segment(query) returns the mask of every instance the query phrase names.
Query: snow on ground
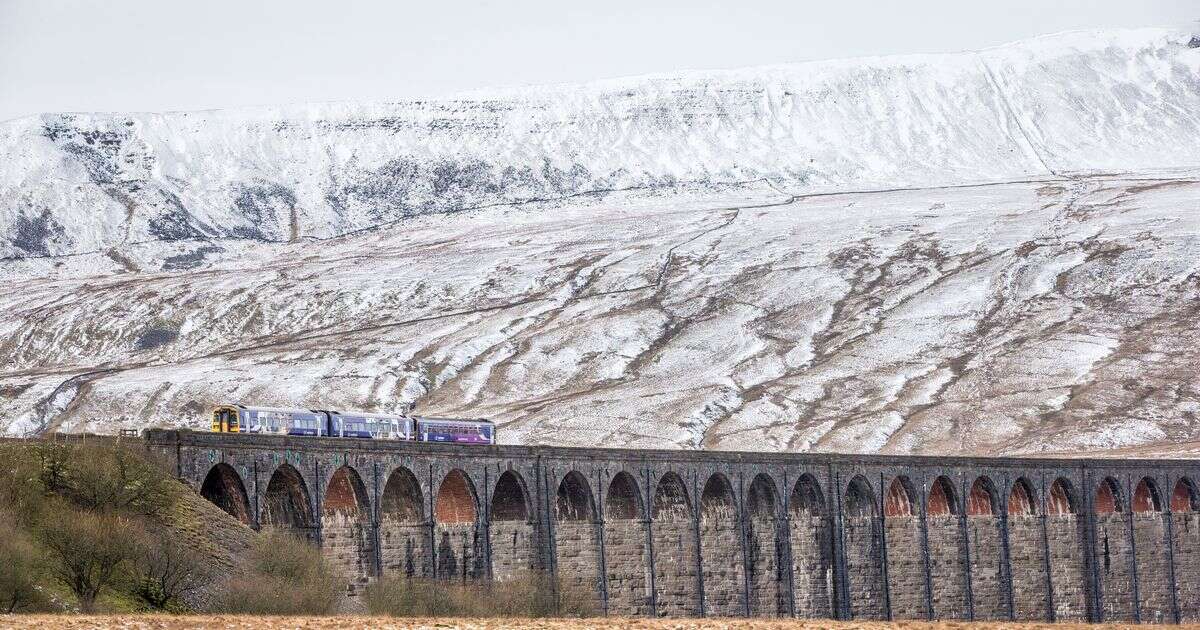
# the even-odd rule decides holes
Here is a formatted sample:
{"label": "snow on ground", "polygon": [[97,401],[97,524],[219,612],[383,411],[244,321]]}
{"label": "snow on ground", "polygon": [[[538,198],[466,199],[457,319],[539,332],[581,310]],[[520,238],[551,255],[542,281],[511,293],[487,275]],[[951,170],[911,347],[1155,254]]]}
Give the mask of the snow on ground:
{"label": "snow on ground", "polygon": [[764,450],[1003,453],[1109,448],[1200,439],[1194,408],[1200,397],[1200,207],[1200,178],[1161,180],[1087,177],[971,187],[700,203],[626,201],[540,213],[503,209],[414,220],[397,228],[322,243],[262,244],[248,249],[226,241],[195,242],[190,248],[219,248],[195,269],[163,271],[163,261],[183,250],[152,245],[128,248],[122,265],[101,254],[71,258],[71,271],[54,271],[51,260],[10,262],[0,273],[12,290],[0,298],[8,322],[20,322],[3,344],[0,409],[9,433],[59,429],[105,431],[151,425],[203,427],[208,406],[220,401],[393,410],[413,401],[423,413],[493,417],[504,442]]}
{"label": "snow on ground", "polygon": [[970,53],[847,60],[729,71],[684,73],[387,104],[327,104],[216,112],[44,115],[0,125],[0,434],[21,435],[57,430],[109,432],[152,425],[204,427],[209,406],[221,402],[394,411],[414,402],[419,413],[494,417],[504,442],[682,448],[919,453],[1043,453],[1104,449],[1188,452],[1200,436],[1200,53],[1185,32],[1144,30],[1061,34]]}

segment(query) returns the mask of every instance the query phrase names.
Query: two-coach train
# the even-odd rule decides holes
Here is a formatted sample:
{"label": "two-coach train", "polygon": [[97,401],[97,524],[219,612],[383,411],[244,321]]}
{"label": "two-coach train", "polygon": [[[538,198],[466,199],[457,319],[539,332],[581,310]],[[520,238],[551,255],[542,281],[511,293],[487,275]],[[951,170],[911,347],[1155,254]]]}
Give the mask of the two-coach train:
{"label": "two-coach train", "polygon": [[218,406],[213,410],[212,431],[219,432],[325,437],[340,437],[406,441],[445,442],[464,444],[496,444],[496,427],[491,421],[484,419],[461,419],[314,410],[259,407],[251,407],[235,404]]}

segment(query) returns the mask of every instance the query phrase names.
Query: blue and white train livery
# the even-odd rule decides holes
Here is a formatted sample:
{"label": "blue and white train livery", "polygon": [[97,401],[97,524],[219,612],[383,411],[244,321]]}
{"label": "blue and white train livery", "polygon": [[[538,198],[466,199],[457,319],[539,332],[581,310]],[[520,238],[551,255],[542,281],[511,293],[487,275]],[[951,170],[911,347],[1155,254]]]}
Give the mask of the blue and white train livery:
{"label": "blue and white train livery", "polygon": [[212,432],[222,432],[324,437],[338,437],[404,441],[446,442],[468,444],[496,444],[496,425],[485,419],[430,418],[356,412],[262,407],[253,407],[237,404],[215,406],[212,418]]}

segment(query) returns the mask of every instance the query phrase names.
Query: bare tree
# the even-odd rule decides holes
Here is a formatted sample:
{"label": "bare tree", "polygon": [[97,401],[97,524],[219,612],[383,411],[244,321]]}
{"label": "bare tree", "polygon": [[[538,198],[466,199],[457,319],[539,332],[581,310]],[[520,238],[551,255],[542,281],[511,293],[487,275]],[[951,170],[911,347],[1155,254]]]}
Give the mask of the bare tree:
{"label": "bare tree", "polygon": [[91,612],[101,591],[115,582],[136,554],[141,530],[138,524],[127,518],[108,513],[94,513],[65,507],[52,516],[53,522],[47,522],[41,531],[41,539],[49,559],[49,569],[51,576],[71,590],[76,597],[83,612]]}
{"label": "bare tree", "polygon": [[136,582],[135,594],[153,609],[163,610],[174,604],[179,604],[205,587],[213,577],[213,572],[206,561],[204,554],[192,547],[169,529],[162,528],[151,532],[135,561]]}

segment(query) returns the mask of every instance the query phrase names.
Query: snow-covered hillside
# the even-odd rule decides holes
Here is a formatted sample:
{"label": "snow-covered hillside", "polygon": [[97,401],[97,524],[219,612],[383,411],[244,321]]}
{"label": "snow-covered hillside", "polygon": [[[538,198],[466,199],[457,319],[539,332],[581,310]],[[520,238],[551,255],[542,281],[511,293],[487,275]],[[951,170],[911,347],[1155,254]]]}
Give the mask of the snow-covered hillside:
{"label": "snow-covered hillside", "polygon": [[0,124],[0,257],[88,252],[133,242],[221,237],[279,241],[338,235],[416,215],[537,199],[568,199],[598,191],[635,190],[656,194],[735,183],[767,183],[789,193],[992,182],[1076,172],[1142,172],[1200,165],[1200,49],[1190,48],[1188,32],[1146,31],[1062,34],[979,52],[822,62],[755,69],[622,79],[590,84],[481,93],[455,98],[373,105],[318,105],[236,111],[117,115],[47,115]]}
{"label": "snow-covered hillside", "polygon": [[1138,31],[1052,36],[977,53],[842,61],[488,93],[428,102],[136,116],[45,116],[0,127],[0,212],[8,257],[0,266],[0,433],[203,425],[207,407],[221,400],[390,411],[414,402],[423,413],[493,416],[505,442],[790,450],[1007,453],[1138,447],[1170,452],[1173,441],[1200,440],[1200,54],[1184,32]]}

